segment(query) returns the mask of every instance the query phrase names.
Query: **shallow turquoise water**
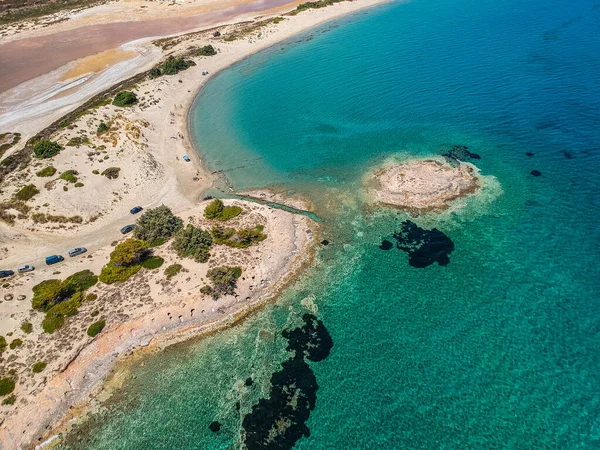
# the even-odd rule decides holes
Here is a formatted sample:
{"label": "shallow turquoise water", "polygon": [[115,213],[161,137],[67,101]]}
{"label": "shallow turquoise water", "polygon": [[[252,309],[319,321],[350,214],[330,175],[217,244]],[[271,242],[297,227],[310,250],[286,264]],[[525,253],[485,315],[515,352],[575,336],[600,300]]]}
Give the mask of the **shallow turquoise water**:
{"label": "shallow turquoise water", "polygon": [[[297,323],[305,310],[300,300],[312,298],[335,343],[329,359],[311,365],[318,380],[317,405],[307,422],[312,434],[295,445],[303,449],[360,448],[445,449],[515,448],[587,449],[600,447],[600,282],[598,276],[600,129],[600,5],[590,0],[553,2],[418,0],[408,3],[392,3],[325,26],[248,59],[215,77],[203,92],[191,117],[198,145],[209,167],[223,171],[237,189],[274,185],[309,197],[315,204],[331,244],[321,250],[316,266],[280,299],[239,326],[211,338],[174,347],[159,356],[149,357],[99,418],[70,437],[70,447],[95,449],[238,448],[241,422],[258,398],[269,394],[270,376],[287,356],[280,330]],[[456,246],[446,267],[412,268],[401,250],[381,251],[377,245],[407,217],[397,212],[364,208],[361,176],[390,155],[432,155],[455,143],[466,145],[483,158],[476,162],[484,174],[496,177],[499,186],[486,190],[487,201],[472,201],[455,213],[417,221],[425,227],[437,227],[451,238]],[[217,419],[224,425],[218,434],[210,432],[207,425]],[[252,388],[243,385],[249,375],[255,380]],[[533,169],[543,172],[539,178],[528,174]]]}

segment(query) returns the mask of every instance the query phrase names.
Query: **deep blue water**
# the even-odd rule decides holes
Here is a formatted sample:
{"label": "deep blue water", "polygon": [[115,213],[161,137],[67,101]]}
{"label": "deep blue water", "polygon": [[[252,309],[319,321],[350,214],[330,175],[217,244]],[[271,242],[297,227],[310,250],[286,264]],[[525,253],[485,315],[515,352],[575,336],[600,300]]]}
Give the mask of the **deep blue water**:
{"label": "deep blue water", "polygon": [[[190,118],[198,147],[211,170],[222,170],[238,190],[272,185],[307,196],[314,203],[330,245],[321,249],[316,265],[278,301],[239,326],[211,338],[178,346],[146,360],[107,408],[108,413],[74,437],[72,447],[96,449],[223,448],[239,447],[241,421],[260,397],[268,395],[271,375],[287,356],[280,330],[298,322],[305,309],[300,300],[312,298],[335,344],[328,359],[311,365],[319,385],[316,406],[307,424],[312,434],[295,444],[300,449],[362,448],[435,449],[555,449],[600,448],[600,281],[598,274],[600,155],[600,3],[592,1],[502,1],[416,0],[384,5],[325,26],[254,56],[215,77],[202,92]],[[402,212],[367,208],[361,180],[365,173],[386,158],[435,155],[448,146],[461,144],[483,157],[476,165],[495,182],[455,212],[414,220],[425,228],[436,227],[450,237],[456,246],[446,267],[411,268],[403,251],[381,251],[377,245],[407,218]],[[224,425],[218,435],[208,431],[208,424],[216,418]],[[251,388],[242,384],[249,375],[255,382]]]}

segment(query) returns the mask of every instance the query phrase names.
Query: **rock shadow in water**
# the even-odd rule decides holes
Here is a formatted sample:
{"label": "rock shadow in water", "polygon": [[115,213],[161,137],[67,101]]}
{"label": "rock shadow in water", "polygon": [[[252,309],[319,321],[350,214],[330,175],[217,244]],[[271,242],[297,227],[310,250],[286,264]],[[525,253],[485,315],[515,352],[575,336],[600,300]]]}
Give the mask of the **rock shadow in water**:
{"label": "rock shadow in water", "polygon": [[467,146],[461,145],[456,145],[451,148],[443,151],[441,154],[450,165],[454,166],[458,165],[461,161],[476,160],[480,160],[481,158],[479,154],[473,153],[469,151]]}
{"label": "rock shadow in water", "polygon": [[409,264],[414,267],[419,268],[424,268],[436,262],[441,266],[446,266],[449,262],[449,255],[454,249],[454,243],[447,235],[435,228],[430,230],[426,230],[407,220],[401,224],[401,230],[392,235],[397,242],[397,248],[406,252],[409,254]]}

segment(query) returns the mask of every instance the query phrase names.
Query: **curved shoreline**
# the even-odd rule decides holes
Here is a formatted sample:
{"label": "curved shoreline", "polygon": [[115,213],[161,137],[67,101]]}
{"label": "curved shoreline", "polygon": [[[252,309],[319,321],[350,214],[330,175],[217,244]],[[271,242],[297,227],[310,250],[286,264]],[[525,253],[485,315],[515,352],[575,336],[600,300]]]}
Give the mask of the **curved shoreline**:
{"label": "curved shoreline", "polygon": [[[56,375],[41,388],[34,400],[5,421],[0,436],[0,448],[28,448],[52,434],[54,430],[69,423],[74,414],[79,415],[85,411],[84,399],[98,393],[117,371],[119,362],[127,363],[126,355],[137,354],[141,351],[159,349],[195,337],[204,336],[235,324],[268,302],[276,299],[283,289],[291,283],[310,262],[314,256],[316,239],[312,238],[298,244],[300,237],[296,235],[297,249],[301,247],[300,255],[288,259],[282,271],[264,292],[260,292],[242,306],[235,305],[221,316],[210,320],[182,322],[174,326],[165,319],[165,310],[175,311],[173,307],[162,308],[137,318],[120,324],[81,348],[80,352]],[[358,0],[353,2],[339,3],[324,9],[305,11],[299,19],[286,21],[288,26],[281,27],[258,42],[239,41],[229,47],[237,46],[239,51],[228,59],[223,57],[210,72],[212,76],[252,55],[316,26],[371,6],[382,3],[388,0]],[[186,81],[182,88],[190,81],[192,85],[182,107],[185,112],[185,122],[176,124],[175,130],[184,131],[190,137],[190,112],[208,80],[201,77],[189,80],[198,70],[182,76]],[[201,160],[199,151],[190,140],[182,139],[184,149],[192,151],[193,166],[214,184],[214,177]],[[197,199],[203,192],[196,189],[189,193]],[[295,233],[302,232],[302,227],[296,226]],[[162,315],[163,321],[159,323],[154,320]]]}

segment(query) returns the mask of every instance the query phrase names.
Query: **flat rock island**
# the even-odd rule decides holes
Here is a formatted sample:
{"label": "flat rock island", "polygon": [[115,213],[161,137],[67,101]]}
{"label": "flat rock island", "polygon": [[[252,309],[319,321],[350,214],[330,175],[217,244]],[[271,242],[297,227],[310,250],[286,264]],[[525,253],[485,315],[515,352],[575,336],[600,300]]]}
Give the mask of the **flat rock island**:
{"label": "flat rock island", "polygon": [[445,210],[453,200],[473,194],[482,187],[475,166],[467,163],[461,163],[455,167],[435,160],[428,159],[426,160],[414,160],[401,163],[393,163],[379,169],[368,179],[368,191],[377,202],[403,210],[415,215],[438,210]]}

